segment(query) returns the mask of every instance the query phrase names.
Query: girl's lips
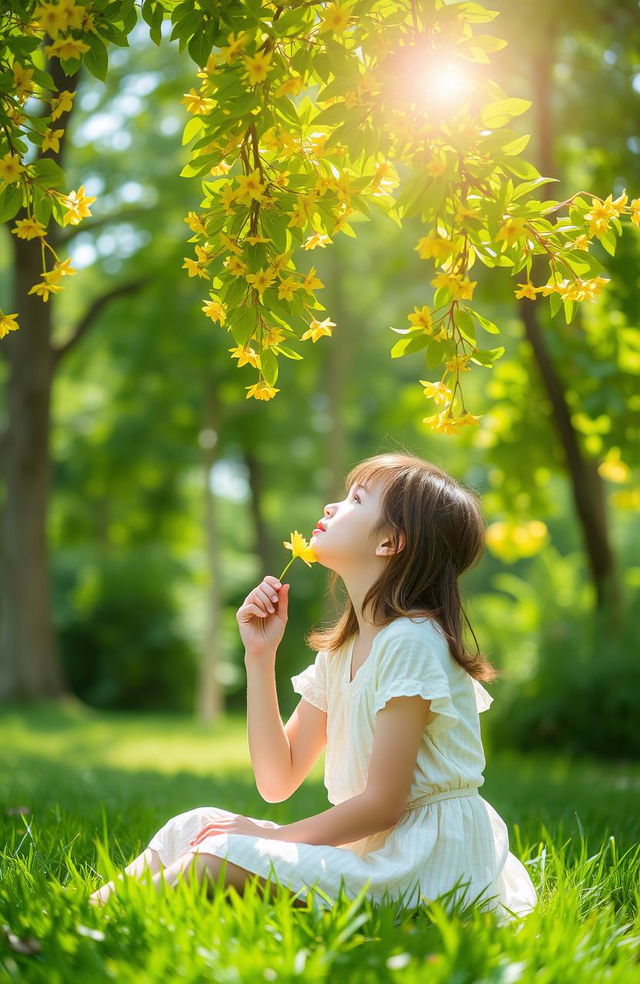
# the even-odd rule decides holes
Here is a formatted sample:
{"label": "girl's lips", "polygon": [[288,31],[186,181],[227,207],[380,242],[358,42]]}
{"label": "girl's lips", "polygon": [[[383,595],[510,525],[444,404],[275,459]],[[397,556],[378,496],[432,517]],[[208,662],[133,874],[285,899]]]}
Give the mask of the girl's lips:
{"label": "girl's lips", "polygon": [[317,533],[324,532],[326,532],[325,531],[319,528],[315,528],[312,533],[312,536]]}

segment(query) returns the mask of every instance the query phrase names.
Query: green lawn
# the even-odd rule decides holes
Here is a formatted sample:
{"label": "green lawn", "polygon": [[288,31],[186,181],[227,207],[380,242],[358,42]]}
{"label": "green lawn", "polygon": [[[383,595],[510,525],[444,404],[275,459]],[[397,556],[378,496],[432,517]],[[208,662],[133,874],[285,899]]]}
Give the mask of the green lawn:
{"label": "green lawn", "polygon": [[90,907],[85,898],[108,874],[109,858],[119,869],[141,851],[158,827],[175,814],[205,803],[284,824],[328,808],[320,761],[304,786],[285,804],[265,804],[255,790],[248,755],[245,717],[233,715],[209,728],[183,718],[100,713],[72,705],[66,710],[13,708],[0,711],[0,742],[4,766],[0,779],[2,838],[0,849],[0,980],[68,983],[197,981],[246,982],[340,979],[361,982],[408,981],[567,984],[588,981],[637,984],[640,979],[640,763],[609,763],[538,754],[522,757],[492,748],[489,734],[484,736],[488,762],[482,794],[508,822],[512,851],[528,865],[542,904],[517,928],[496,926],[493,916],[475,911],[449,918],[440,903],[407,912],[343,898],[331,913],[292,907],[286,896],[265,902],[250,888],[243,898],[230,890],[208,901],[203,890],[185,883],[161,896],[148,886],[129,880],[104,910]]}

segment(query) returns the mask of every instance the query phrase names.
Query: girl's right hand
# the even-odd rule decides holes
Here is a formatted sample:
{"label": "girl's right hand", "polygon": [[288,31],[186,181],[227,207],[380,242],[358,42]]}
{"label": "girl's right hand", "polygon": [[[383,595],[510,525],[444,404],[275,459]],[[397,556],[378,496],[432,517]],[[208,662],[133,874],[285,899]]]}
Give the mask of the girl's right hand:
{"label": "girl's right hand", "polygon": [[252,656],[274,655],[283,636],[288,618],[288,597],[290,584],[286,583],[279,587],[277,577],[267,575],[259,585],[249,593],[236,613],[236,617],[246,654]]}

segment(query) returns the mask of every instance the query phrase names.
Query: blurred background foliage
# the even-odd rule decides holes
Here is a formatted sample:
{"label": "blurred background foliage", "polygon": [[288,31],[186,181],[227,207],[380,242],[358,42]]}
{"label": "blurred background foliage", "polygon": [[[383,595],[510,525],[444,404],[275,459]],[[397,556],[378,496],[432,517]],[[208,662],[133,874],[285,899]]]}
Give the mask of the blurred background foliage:
{"label": "blurred background foliage", "polygon": [[[596,609],[585,550],[569,487],[563,454],[507,275],[474,267],[486,316],[500,325],[506,354],[496,367],[465,381],[474,411],[487,415],[482,429],[447,437],[430,432],[420,419],[429,411],[417,379],[426,376],[421,356],[391,361],[389,353],[408,309],[429,301],[426,268],[413,249],[419,224],[401,229],[382,219],[357,223],[358,240],[342,236],[312,257],[326,286],[322,300],[337,326],[333,338],[305,344],[303,361],[282,360],[278,397],[263,407],[243,397],[256,371],[230,362],[231,336],[201,315],[204,290],[181,269],[190,233],[183,217],[201,201],[199,183],[177,176],[188,157],[179,140],[187,115],[180,98],[194,84],[195,66],[166,39],[160,50],[150,43],[146,26],[139,25],[128,49],[112,50],[107,84],[82,75],[65,163],[71,185],[98,197],[90,220],[68,231],[68,251],[79,274],[55,303],[55,340],[62,343],[105,284],[136,276],[145,279],[141,290],[108,304],[56,375],[52,412],[53,475],[49,530],[57,641],[68,686],[79,699],[96,708],[193,712],[209,612],[211,572],[205,533],[205,494],[212,495],[216,515],[219,604],[216,675],[228,711],[244,707],[246,677],[234,612],[265,573],[279,574],[290,555],[281,544],[295,528],[309,535],[326,502],[342,495],[343,475],[359,459],[385,450],[406,449],[436,463],[481,493],[488,525],[488,549],[478,567],[462,578],[465,606],[480,647],[503,673],[490,689],[496,698],[487,722],[494,744],[539,745],[625,758],[640,755],[636,708],[640,697],[638,646],[640,571],[637,489],[640,352],[637,347],[640,241],[637,229],[627,231],[614,258],[602,254],[612,280],[604,298],[585,306],[576,324],[543,314],[546,342],[562,377],[584,453],[602,460],[611,540],[622,583],[623,608],[617,635]],[[552,62],[554,197],[560,199],[578,189],[640,195],[640,29],[630,30],[623,17],[634,5],[525,3],[502,4],[495,31],[511,41],[492,61],[506,91],[535,101],[520,123],[521,133],[535,129],[536,71],[542,46]],[[277,668],[283,718],[296,706],[288,678],[314,658],[304,641],[312,625],[330,622],[325,570],[298,563],[292,566],[289,621]],[[10,295],[9,234],[0,234],[0,292]],[[215,427],[205,410],[215,395]]]}

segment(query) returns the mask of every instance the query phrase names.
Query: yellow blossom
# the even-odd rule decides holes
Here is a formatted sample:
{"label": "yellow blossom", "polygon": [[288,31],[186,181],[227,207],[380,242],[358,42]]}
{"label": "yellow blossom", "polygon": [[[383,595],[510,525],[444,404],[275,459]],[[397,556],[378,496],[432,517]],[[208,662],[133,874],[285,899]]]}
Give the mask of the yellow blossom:
{"label": "yellow blossom", "polygon": [[246,364],[248,364],[255,368],[260,368],[259,361],[260,363],[259,357],[255,350],[250,346],[246,344],[245,345],[234,347],[227,350],[232,353],[232,358],[237,358],[238,360],[237,367],[239,368]]}
{"label": "yellow blossom", "polygon": [[429,307],[425,306],[419,308],[414,306],[414,312],[408,315],[409,322],[414,326],[422,328],[425,333],[429,333],[432,328],[432,319]]}
{"label": "yellow blossom", "polygon": [[468,355],[455,354],[449,361],[445,362],[445,367],[448,371],[455,372],[470,372],[471,370],[468,365],[469,357]]}
{"label": "yellow blossom", "polygon": [[313,290],[323,288],[324,284],[316,277],[316,268],[312,267],[308,274],[305,277],[302,284],[303,289],[310,295],[313,291]]}
{"label": "yellow blossom", "polygon": [[433,156],[426,165],[426,170],[431,176],[436,177],[440,175],[446,171],[448,165],[447,164],[446,155],[438,153]]}
{"label": "yellow blossom", "polygon": [[28,69],[18,62],[14,62],[13,66],[14,86],[15,93],[20,97],[32,92],[32,83],[33,69]]}
{"label": "yellow blossom", "polygon": [[536,299],[536,289],[530,281],[525,282],[527,283],[517,285],[518,289],[514,292],[517,300],[524,297],[534,300]]}
{"label": "yellow blossom", "polygon": [[341,5],[337,3],[332,3],[325,7],[321,15],[321,25],[319,29],[319,33],[329,30],[334,33],[342,33],[348,25],[350,18],[350,14],[346,5]]}
{"label": "yellow blossom", "polygon": [[586,235],[582,234],[576,238],[572,245],[574,249],[576,249],[584,251],[588,251],[590,243],[590,238]]}
{"label": "yellow blossom", "polygon": [[187,269],[189,278],[198,276],[204,279],[209,279],[209,275],[200,263],[193,259],[185,256],[182,269]]}
{"label": "yellow blossom", "polygon": [[414,250],[419,252],[420,259],[428,259],[434,257],[439,259],[448,257],[455,252],[456,248],[453,242],[430,232],[428,236],[420,238]]}
{"label": "yellow blossom", "polygon": [[60,140],[64,133],[64,129],[58,129],[54,130],[47,128],[44,134],[41,146],[42,153],[50,149],[57,153],[60,148]]}
{"label": "yellow blossom", "polygon": [[46,236],[46,226],[34,218],[16,220],[16,225],[10,230],[20,238],[27,240]]}
{"label": "yellow blossom", "polygon": [[321,322],[315,319],[312,319],[310,326],[301,336],[301,340],[305,340],[310,337],[314,343],[321,337],[324,335],[332,336],[332,329],[336,325],[328,318]]}
{"label": "yellow blossom", "polygon": [[261,380],[256,383],[246,388],[248,391],[246,395],[246,399],[253,397],[259,400],[264,400],[264,401],[272,399],[280,390],[272,386],[265,380]]}
{"label": "yellow blossom", "polygon": [[450,292],[453,299],[471,299],[477,282],[470,281],[459,274],[453,273],[439,273],[431,282],[436,288],[443,287]]}
{"label": "yellow blossom", "polygon": [[51,121],[58,119],[64,113],[70,112],[72,108],[74,98],[77,93],[66,90],[57,93],[57,96],[52,99],[50,108],[51,112]]}
{"label": "yellow blossom", "polygon": [[86,196],[84,192],[84,185],[81,185],[77,192],[73,191],[62,200],[67,209],[63,218],[63,227],[68,224],[77,225],[83,218],[92,215],[88,206],[96,200],[94,196]]}
{"label": "yellow blossom", "polygon": [[631,222],[637,226],[640,226],[640,197],[631,201],[630,205],[631,211]]}
{"label": "yellow blossom", "polygon": [[236,255],[241,256],[243,251],[241,247],[237,244],[236,240],[224,233],[220,233],[219,238],[220,242],[229,250]]}
{"label": "yellow blossom", "polygon": [[289,276],[283,279],[280,284],[278,290],[278,299],[292,300],[295,292],[301,285],[298,284],[293,277]]}
{"label": "yellow blossom", "polygon": [[303,560],[308,566],[317,561],[317,557],[314,548],[305,538],[302,534],[295,530],[290,534],[290,541],[283,541],[283,545],[292,552],[292,559],[299,558]]}
{"label": "yellow blossom", "polygon": [[621,460],[621,453],[619,447],[614,446],[610,448],[604,460],[598,464],[597,469],[598,473],[606,480],[616,483],[624,483],[629,481],[631,476],[630,470],[627,464]]}
{"label": "yellow blossom", "polygon": [[202,217],[194,211],[189,211],[187,215],[184,219],[185,222],[194,233],[206,234],[206,226]]}
{"label": "yellow blossom", "polygon": [[90,50],[90,46],[84,42],[78,39],[70,37],[66,37],[57,40],[44,48],[45,53],[51,57],[56,57],[62,60],[69,60],[78,58],[83,54]]}
{"label": "yellow blossom", "polygon": [[249,200],[261,201],[264,196],[264,192],[266,185],[262,182],[259,170],[256,170],[248,175],[239,175],[237,179],[238,184],[236,192],[237,199],[243,201],[251,201]]}
{"label": "yellow blossom", "polygon": [[51,38],[56,38],[59,33],[68,29],[68,20],[67,13],[60,4],[41,4],[36,7],[33,13],[33,19],[41,31],[46,32]]}
{"label": "yellow blossom", "polygon": [[600,236],[609,229],[609,225],[610,219],[617,216],[618,212],[617,206],[613,203],[611,194],[604,201],[594,197],[590,211],[585,214],[584,219],[589,221],[589,226],[588,233],[590,237],[595,235]]}
{"label": "yellow blossom", "polygon": [[247,274],[245,278],[249,284],[251,284],[261,297],[265,290],[269,288],[275,279],[275,273],[268,267],[258,271],[255,273]]}
{"label": "yellow blossom", "polygon": [[270,348],[278,345],[286,338],[284,333],[279,327],[273,327],[264,332],[262,339],[262,344],[263,348]]}
{"label": "yellow blossom", "polygon": [[19,314],[15,313],[13,314],[0,314],[0,339],[5,337],[10,331],[18,330],[20,326],[15,322]]}
{"label": "yellow blossom", "polygon": [[210,112],[216,103],[213,99],[206,97],[199,93],[192,87],[189,92],[184,94],[180,102],[185,105],[188,112],[194,115],[201,115]]}
{"label": "yellow blossom", "polygon": [[269,238],[258,235],[247,235],[245,238],[246,242],[252,245],[256,245],[259,243],[270,243],[271,241]]}
{"label": "yellow blossom", "polygon": [[429,398],[433,399],[435,403],[441,406],[445,406],[450,402],[452,395],[452,390],[441,381],[435,383],[423,380],[418,380],[424,386],[424,395]]}
{"label": "yellow blossom", "polygon": [[19,154],[12,154],[8,151],[0,160],[0,179],[8,184],[12,183],[18,180],[21,172],[25,171],[25,167],[20,162],[20,158]]}
{"label": "yellow blossom", "polygon": [[51,279],[51,272],[41,274],[42,282],[34,285],[29,289],[28,294],[33,294],[42,296],[42,301],[47,302],[51,293],[57,293],[62,290],[62,286]]}
{"label": "yellow blossom", "polygon": [[245,70],[250,85],[255,85],[263,82],[266,78],[270,67],[272,56],[272,52],[267,53],[258,51],[254,56],[244,56]]}
{"label": "yellow blossom", "polygon": [[507,246],[511,245],[519,239],[524,234],[524,227],[527,221],[526,217],[508,217],[496,235],[496,242],[503,241],[504,243],[503,249]]}
{"label": "yellow blossom", "polygon": [[223,207],[224,213],[226,215],[232,215],[234,212],[233,204],[237,201],[237,197],[236,193],[230,184],[224,186],[220,195],[220,201]]}
{"label": "yellow blossom", "polygon": [[325,248],[327,244],[332,242],[329,236],[318,233],[315,233],[308,237],[302,247],[305,250],[311,250],[319,246]]}
{"label": "yellow blossom", "polygon": [[247,273],[248,269],[247,265],[236,256],[235,255],[231,255],[225,258],[224,266],[232,276],[243,276]]}
{"label": "yellow blossom", "polygon": [[201,309],[212,321],[216,321],[222,326],[226,322],[227,313],[225,305],[216,298],[212,297],[211,299],[207,299]]}
{"label": "yellow blossom", "polygon": [[274,93],[274,98],[280,98],[286,96],[296,96],[300,91],[304,83],[303,77],[299,75],[292,75],[277,87]]}
{"label": "yellow blossom", "polygon": [[57,276],[56,278],[72,275],[76,273],[75,269],[71,267],[71,259],[70,257],[61,262],[57,260],[54,265],[54,271]]}
{"label": "yellow blossom", "polygon": [[244,33],[237,35],[230,33],[227,40],[228,41],[227,46],[222,48],[220,53],[222,58],[225,63],[229,64],[239,53],[246,46],[247,38]]}

